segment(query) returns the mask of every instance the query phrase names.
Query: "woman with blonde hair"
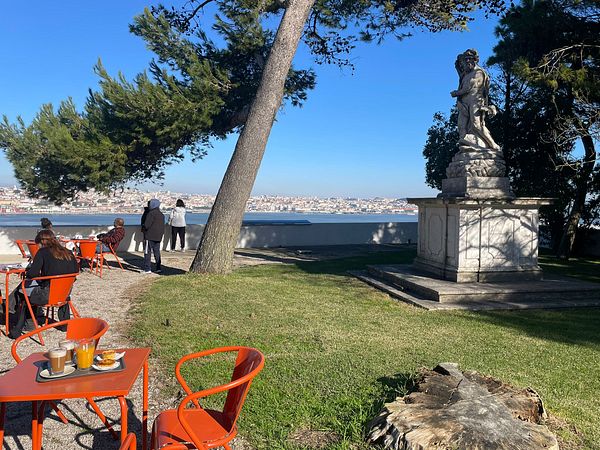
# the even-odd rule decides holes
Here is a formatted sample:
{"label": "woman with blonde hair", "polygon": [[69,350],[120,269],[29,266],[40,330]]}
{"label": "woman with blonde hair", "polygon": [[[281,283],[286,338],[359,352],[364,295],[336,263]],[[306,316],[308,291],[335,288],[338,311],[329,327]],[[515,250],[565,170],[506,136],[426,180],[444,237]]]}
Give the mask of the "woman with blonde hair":
{"label": "woman with blonde hair", "polygon": [[[43,305],[48,303],[50,281],[46,280],[36,281],[31,278],[68,274],[79,272],[77,262],[73,253],[61,245],[51,230],[41,230],[36,236],[35,241],[40,247],[25,275],[26,280],[25,289],[32,305]],[[15,338],[20,336],[25,325],[26,317],[28,312],[20,285],[13,293],[13,301],[16,305],[16,324],[11,326],[10,337]],[[64,320],[69,317],[60,317],[68,315],[68,304],[66,308],[59,308],[58,320]]]}

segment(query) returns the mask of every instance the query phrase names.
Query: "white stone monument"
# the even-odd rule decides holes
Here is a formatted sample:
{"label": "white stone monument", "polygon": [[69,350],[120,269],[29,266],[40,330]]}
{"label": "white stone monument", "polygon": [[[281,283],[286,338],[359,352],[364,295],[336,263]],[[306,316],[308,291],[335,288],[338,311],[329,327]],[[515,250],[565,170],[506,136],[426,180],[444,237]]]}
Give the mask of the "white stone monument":
{"label": "white stone monument", "polygon": [[457,98],[459,138],[459,150],[446,170],[447,178],[442,181],[442,193],[436,198],[414,198],[408,200],[419,206],[419,228],[418,255],[413,265],[445,279],[460,282],[479,282],[537,280],[542,279],[542,272],[538,265],[538,210],[540,206],[550,204],[552,200],[536,198],[515,198],[510,186],[501,149],[495,142],[485,124],[486,116],[494,116],[496,108],[488,104],[489,76],[478,64],[479,58],[476,50],[471,49],[458,56],[455,65],[460,77],[459,88],[450,94]]}

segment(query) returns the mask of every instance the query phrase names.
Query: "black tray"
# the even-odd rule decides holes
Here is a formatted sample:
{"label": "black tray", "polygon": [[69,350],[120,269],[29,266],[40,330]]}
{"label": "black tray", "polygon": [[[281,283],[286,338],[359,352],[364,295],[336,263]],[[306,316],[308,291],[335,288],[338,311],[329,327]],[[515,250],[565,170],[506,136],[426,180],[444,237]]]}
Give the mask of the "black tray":
{"label": "black tray", "polygon": [[54,378],[44,378],[40,376],[40,372],[48,367],[49,361],[41,361],[37,364],[38,368],[36,376],[36,382],[44,383],[70,379],[74,378],[98,375],[109,374],[115,372],[119,372],[124,370],[126,366],[125,367],[124,356],[118,360],[119,366],[114,369],[101,371],[97,370],[92,367],[90,369],[84,370],[77,369],[73,372],[71,374],[60,377]]}

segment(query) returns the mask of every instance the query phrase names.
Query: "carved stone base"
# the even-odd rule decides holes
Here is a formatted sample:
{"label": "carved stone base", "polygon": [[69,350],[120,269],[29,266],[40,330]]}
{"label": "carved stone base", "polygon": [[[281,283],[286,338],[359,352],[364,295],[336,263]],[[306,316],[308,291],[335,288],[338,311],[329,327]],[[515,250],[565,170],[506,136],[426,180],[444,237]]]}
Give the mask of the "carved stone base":
{"label": "carved stone base", "polygon": [[502,152],[498,150],[484,149],[486,150],[469,148],[460,151],[455,154],[451,162],[446,170],[447,178],[470,176],[487,177],[504,177],[506,174],[506,168]]}
{"label": "carved stone base", "polygon": [[459,282],[480,282],[538,280],[542,278],[542,272],[538,265],[538,206],[550,204],[551,200],[522,198],[501,200],[480,200],[461,198],[421,198],[408,201],[419,206],[419,224],[418,255],[413,265],[444,279]]}
{"label": "carved stone base", "polygon": [[442,179],[442,192],[438,197],[463,197],[476,199],[505,198],[515,198],[511,190],[508,177],[476,177],[461,177]]}
{"label": "carved stone base", "polygon": [[461,150],[454,156],[446,171],[447,179],[442,180],[442,192],[438,197],[461,197],[482,199],[497,198],[514,198],[508,180],[505,176],[506,170],[504,159],[501,150],[495,150],[461,146]]}

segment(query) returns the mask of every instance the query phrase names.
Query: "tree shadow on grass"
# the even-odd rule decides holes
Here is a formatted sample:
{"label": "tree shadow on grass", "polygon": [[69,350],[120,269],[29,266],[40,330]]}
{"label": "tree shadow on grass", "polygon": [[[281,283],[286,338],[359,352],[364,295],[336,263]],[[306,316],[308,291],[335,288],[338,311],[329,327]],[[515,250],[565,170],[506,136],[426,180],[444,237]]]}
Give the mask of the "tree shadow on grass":
{"label": "tree shadow on grass", "polygon": [[596,347],[600,342],[600,333],[598,327],[600,320],[600,308],[575,308],[569,309],[522,311],[493,311],[479,312],[473,315],[473,319],[485,323],[514,329],[533,337],[551,341]]}
{"label": "tree shadow on grass", "polygon": [[379,395],[373,402],[371,406],[371,412],[368,418],[363,424],[363,435],[367,437],[373,420],[380,414],[383,409],[385,404],[395,401],[399,397],[404,396],[415,390],[415,386],[419,382],[421,377],[416,371],[412,373],[399,373],[388,376],[384,376],[377,379],[379,386]]}
{"label": "tree shadow on grass", "polygon": [[391,251],[367,251],[361,254],[347,257],[317,261],[300,261],[295,263],[295,266],[304,272],[311,274],[322,274],[344,276],[348,276],[347,272],[350,270],[364,270],[369,265],[406,264],[411,264],[416,255],[415,246],[398,247]]}
{"label": "tree shadow on grass", "polygon": [[540,256],[539,261],[541,268],[547,273],[555,274],[577,278],[586,281],[600,283],[600,258],[595,258],[591,257],[585,258],[572,258],[568,260],[560,259],[544,251]]}

